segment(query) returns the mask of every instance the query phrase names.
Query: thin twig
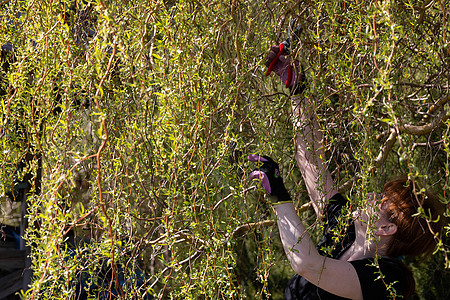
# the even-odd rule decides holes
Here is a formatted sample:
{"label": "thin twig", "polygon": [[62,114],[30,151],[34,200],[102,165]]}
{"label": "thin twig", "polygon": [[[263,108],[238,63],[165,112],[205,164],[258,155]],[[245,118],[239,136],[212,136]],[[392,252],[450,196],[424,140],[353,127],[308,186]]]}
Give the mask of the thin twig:
{"label": "thin twig", "polygon": [[[223,202],[236,195],[235,193],[231,193],[217,202],[213,208],[212,211],[215,211]],[[246,194],[248,192],[257,188],[256,186],[252,186],[242,191],[241,194]]]}
{"label": "thin twig", "polygon": [[432,142],[418,143],[414,143],[412,146],[412,150],[413,150],[417,147],[428,147],[437,146],[442,144],[446,141],[442,140],[439,140],[441,141]]}

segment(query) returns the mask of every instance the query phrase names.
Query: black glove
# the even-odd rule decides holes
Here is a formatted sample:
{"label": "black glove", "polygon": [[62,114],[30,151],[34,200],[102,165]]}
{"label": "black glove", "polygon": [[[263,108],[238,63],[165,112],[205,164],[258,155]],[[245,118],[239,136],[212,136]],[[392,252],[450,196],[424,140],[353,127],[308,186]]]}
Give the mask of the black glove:
{"label": "black glove", "polygon": [[268,156],[250,155],[248,157],[248,161],[259,162],[263,162],[262,166],[256,169],[250,173],[249,178],[253,180],[254,179],[260,179],[264,188],[270,195],[270,200],[272,204],[276,204],[288,202],[293,202],[289,194],[284,185],[283,180],[280,174],[279,169],[279,165],[275,162]]}

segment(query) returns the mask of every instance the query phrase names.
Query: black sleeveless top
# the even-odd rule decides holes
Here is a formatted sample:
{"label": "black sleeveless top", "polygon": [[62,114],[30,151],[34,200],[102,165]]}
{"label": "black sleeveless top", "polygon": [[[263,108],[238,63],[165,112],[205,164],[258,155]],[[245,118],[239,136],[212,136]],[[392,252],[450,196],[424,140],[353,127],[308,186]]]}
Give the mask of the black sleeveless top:
{"label": "black sleeveless top", "polygon": [[[408,288],[407,274],[401,261],[388,257],[383,257],[376,259],[374,258],[350,261],[357,272],[362,290],[363,296],[365,300],[374,300],[393,299],[405,293]],[[325,210],[324,217],[325,219],[323,236],[317,246],[319,253],[328,257],[338,259],[353,243],[355,239],[355,228],[353,223],[348,224],[348,226],[341,226],[339,218],[348,201],[341,194],[336,194],[331,199]],[[287,300],[295,299],[302,300],[317,300],[346,299],[327,292],[319,288],[302,277],[296,274],[289,282],[284,293]],[[342,238],[336,241],[335,232],[340,231]],[[324,251],[327,249],[333,249],[330,251]]]}

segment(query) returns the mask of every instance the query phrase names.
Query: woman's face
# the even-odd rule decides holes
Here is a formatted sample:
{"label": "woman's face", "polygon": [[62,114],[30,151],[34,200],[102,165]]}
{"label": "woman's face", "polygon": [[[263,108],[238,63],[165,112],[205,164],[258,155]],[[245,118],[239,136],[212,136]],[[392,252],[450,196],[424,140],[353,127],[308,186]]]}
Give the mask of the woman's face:
{"label": "woman's face", "polygon": [[366,232],[369,224],[374,231],[373,231],[376,235],[378,231],[377,229],[389,223],[388,214],[386,211],[387,207],[387,203],[381,201],[383,198],[383,194],[369,193],[367,196],[367,206],[363,208],[358,209],[353,212],[353,217],[356,229],[359,229]]}

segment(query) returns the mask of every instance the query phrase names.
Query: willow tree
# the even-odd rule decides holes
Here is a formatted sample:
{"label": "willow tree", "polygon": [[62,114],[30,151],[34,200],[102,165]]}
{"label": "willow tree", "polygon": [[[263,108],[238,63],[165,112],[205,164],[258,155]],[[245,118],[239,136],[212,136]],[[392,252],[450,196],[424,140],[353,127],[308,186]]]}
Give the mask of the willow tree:
{"label": "willow tree", "polygon": [[[282,297],[285,282],[293,275],[282,253],[272,211],[263,200],[265,194],[245,178],[253,167],[246,162],[246,154],[265,153],[281,161],[286,182],[304,219],[308,221],[312,212],[303,209],[309,200],[294,161],[294,131],[291,122],[290,96],[274,77],[265,77],[265,56],[270,46],[286,39],[289,21],[295,19],[305,28],[291,55],[301,61],[307,80],[305,96],[312,97],[323,132],[329,166],[340,189],[357,205],[369,190],[379,190],[388,177],[402,173],[419,180],[437,192],[448,209],[450,134],[448,104],[449,76],[448,3],[444,1],[271,1],[88,1],[43,1],[1,0],[0,42],[11,49],[2,51],[1,98],[2,121],[0,173],[2,193],[7,193],[25,176],[29,176],[28,227],[25,238],[31,250],[33,276],[28,290],[21,293],[31,299],[119,296],[123,298],[218,298],[229,299]],[[439,250],[420,268],[411,260],[410,265],[417,269],[418,297],[445,297],[445,266],[449,267],[445,236],[439,236]],[[426,272],[429,267],[439,270],[440,282]],[[310,226],[313,236],[320,232],[320,223]],[[38,187],[32,179],[41,176]]]}

